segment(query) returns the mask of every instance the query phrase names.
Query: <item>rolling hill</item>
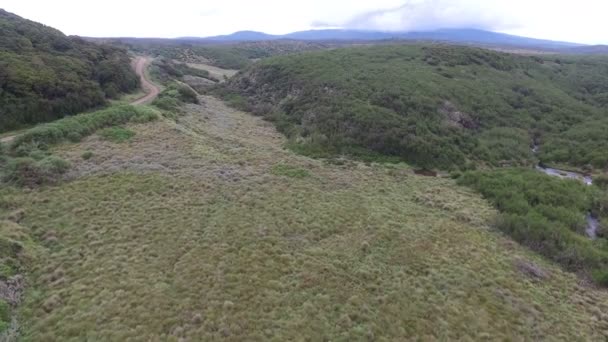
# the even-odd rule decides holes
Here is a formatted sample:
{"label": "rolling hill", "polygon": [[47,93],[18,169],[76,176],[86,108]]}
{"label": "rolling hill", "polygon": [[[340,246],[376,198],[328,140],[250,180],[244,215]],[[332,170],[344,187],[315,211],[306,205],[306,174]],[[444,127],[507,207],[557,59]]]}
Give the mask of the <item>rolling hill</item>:
{"label": "rolling hill", "polygon": [[400,158],[425,168],[466,169],[484,165],[533,165],[536,159],[531,150],[533,145],[540,145],[542,161],[604,169],[608,167],[608,153],[593,146],[608,146],[608,139],[597,132],[592,135],[593,139],[563,140],[561,134],[578,135],[608,129],[608,60],[604,58],[583,58],[529,57],[499,53],[482,49],[441,45],[381,46],[339,49],[266,59],[252,65],[227,83],[223,95],[235,104],[273,120],[282,131],[291,137],[297,147],[311,154],[321,155],[346,153],[376,158],[380,155]]}
{"label": "rolling hill", "polygon": [[18,16],[0,9],[0,132],[23,126],[52,120],[104,105],[107,99],[116,97],[121,93],[129,92],[139,87],[139,80],[130,67],[130,58],[125,50],[107,45],[100,45],[88,42],[77,37],[69,37],[54,29]]}

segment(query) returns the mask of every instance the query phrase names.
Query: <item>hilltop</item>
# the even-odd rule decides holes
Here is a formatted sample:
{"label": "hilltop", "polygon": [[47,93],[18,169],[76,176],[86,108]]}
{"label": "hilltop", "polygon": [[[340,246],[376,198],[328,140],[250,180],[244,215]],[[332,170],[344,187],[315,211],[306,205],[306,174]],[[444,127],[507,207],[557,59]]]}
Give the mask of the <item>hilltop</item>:
{"label": "hilltop", "polygon": [[0,9],[0,132],[23,126],[52,120],[104,105],[107,99],[116,98],[122,93],[131,92],[139,86],[139,82],[130,65],[130,58],[126,50],[106,45],[100,45],[88,42],[80,38],[66,36],[56,29],[22,18]]}

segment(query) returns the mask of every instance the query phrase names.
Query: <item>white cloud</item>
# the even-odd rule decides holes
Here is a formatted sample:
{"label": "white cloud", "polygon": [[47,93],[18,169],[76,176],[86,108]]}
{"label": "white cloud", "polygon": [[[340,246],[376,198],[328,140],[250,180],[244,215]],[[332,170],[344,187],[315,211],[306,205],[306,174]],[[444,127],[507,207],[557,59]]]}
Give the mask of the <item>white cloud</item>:
{"label": "white cloud", "polygon": [[505,8],[494,3],[475,0],[462,0],[458,1],[448,0],[409,0],[396,7],[384,9],[379,9],[358,15],[344,23],[343,26],[352,28],[397,31],[431,30],[445,28],[464,28],[495,29],[504,29],[517,27],[521,24],[512,19],[505,16]]}
{"label": "white cloud", "polygon": [[230,33],[239,30],[255,30],[278,34],[315,27],[346,27],[362,29],[401,30],[422,30],[446,27],[473,27],[497,30],[534,37],[592,43],[608,43],[608,21],[602,17],[608,12],[608,0],[580,0],[576,1],[542,0],[330,0],[289,1],[285,0],[225,0],[217,1],[177,0],[161,2],[146,0],[106,0],[102,1],[40,0],[0,0],[0,7],[22,16],[57,28],[68,34],[87,36],[123,36],[158,37],[203,36]]}

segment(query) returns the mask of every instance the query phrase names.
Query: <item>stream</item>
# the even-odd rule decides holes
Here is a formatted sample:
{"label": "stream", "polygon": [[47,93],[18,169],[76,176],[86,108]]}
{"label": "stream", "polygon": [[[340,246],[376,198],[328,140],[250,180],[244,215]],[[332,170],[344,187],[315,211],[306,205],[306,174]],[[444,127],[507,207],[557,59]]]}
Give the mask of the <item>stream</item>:
{"label": "stream", "polygon": [[[542,166],[539,164],[536,168],[537,170],[546,174],[550,176],[558,177],[564,179],[571,179],[578,180],[589,186],[593,185],[593,180],[591,176],[585,175],[580,173],[551,168]],[[592,239],[597,239],[597,233],[600,226],[599,220],[590,213],[586,217],[587,227],[585,231],[588,237]],[[535,145],[532,150],[534,154],[537,154],[539,150],[539,146]]]}

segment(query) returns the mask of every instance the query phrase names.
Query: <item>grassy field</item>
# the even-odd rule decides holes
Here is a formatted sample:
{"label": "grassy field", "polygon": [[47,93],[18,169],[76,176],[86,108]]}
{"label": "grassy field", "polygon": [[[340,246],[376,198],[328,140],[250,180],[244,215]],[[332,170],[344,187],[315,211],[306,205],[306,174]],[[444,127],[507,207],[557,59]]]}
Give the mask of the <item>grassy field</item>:
{"label": "grassy field", "polygon": [[318,340],[352,341],[363,340],[602,340],[608,336],[608,293],[593,288],[497,232],[490,225],[496,213],[480,196],[449,179],[415,176],[407,165],[376,165],[337,159],[330,163],[297,155],[283,147],[286,141],[267,121],[230,109],[214,98],[201,96],[201,105],[188,105],[186,113],[176,119],[124,126],[135,134],[119,144],[95,134],[78,143],[62,144],[52,151],[72,165],[62,184],[29,190],[5,187],[0,190],[0,234],[22,240],[29,257],[28,288],[19,315],[25,341],[52,341],[111,340],[156,341],[244,340],[255,341]]}

